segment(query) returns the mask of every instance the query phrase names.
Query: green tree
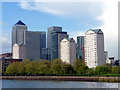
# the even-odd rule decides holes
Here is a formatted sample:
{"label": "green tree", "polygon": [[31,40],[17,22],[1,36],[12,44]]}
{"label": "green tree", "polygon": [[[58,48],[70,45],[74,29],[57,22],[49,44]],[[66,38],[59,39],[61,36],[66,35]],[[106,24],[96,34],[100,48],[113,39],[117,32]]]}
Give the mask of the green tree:
{"label": "green tree", "polygon": [[118,66],[113,66],[112,69],[112,73],[114,74],[118,74],[119,73],[119,69]]}
{"label": "green tree", "polygon": [[[37,61],[30,61],[29,63],[27,62],[27,64],[24,65],[27,65],[25,66],[26,73],[27,75],[35,75],[36,74],[36,69],[37,67],[36,68],[38,62]],[[26,63],[26,62],[25,63]]]}
{"label": "green tree", "polygon": [[118,67],[118,72],[120,75],[120,64]]}
{"label": "green tree", "polygon": [[19,75],[26,75],[27,74],[26,67],[27,69],[27,64],[28,66],[31,61],[28,59],[25,60],[19,63],[17,70],[18,70]]}
{"label": "green tree", "polygon": [[17,69],[19,75],[25,75],[26,69],[25,70],[25,65],[22,63],[24,62],[20,62]]}
{"label": "green tree", "polygon": [[6,68],[6,73],[9,75],[17,75],[18,74],[17,70],[19,63],[17,62],[15,62],[11,64]]}
{"label": "green tree", "polygon": [[36,70],[37,74],[41,75],[42,74],[47,75],[51,73],[50,70],[51,62],[48,60],[41,60],[37,65],[37,66]]}
{"label": "green tree", "polygon": [[74,71],[72,66],[70,65],[72,64],[68,64],[63,62],[61,68],[61,74],[73,74],[73,70]]}
{"label": "green tree", "polygon": [[101,66],[96,67],[95,72],[95,74],[106,74],[110,72],[108,67],[103,65],[99,65]]}
{"label": "green tree", "polygon": [[85,64],[81,61],[83,60],[77,59],[76,60],[73,65],[74,71],[76,74],[85,74],[85,73],[88,68],[89,67],[85,66]]}
{"label": "green tree", "polygon": [[54,61],[53,59],[50,69],[53,75],[54,74],[61,74],[61,67],[62,63],[61,59],[55,59]]}
{"label": "green tree", "polygon": [[112,66],[109,64],[105,64],[104,66],[108,68],[110,74],[112,71]]}
{"label": "green tree", "polygon": [[88,69],[87,65],[86,67],[85,64],[81,64],[79,65],[78,74],[85,74],[87,69]]}
{"label": "green tree", "polygon": [[95,73],[94,69],[92,68],[90,68],[86,70],[86,74],[89,75],[94,75]]}
{"label": "green tree", "polygon": [[76,70],[80,67],[79,66],[82,62],[82,60],[78,59],[77,58],[73,64],[74,70]]}

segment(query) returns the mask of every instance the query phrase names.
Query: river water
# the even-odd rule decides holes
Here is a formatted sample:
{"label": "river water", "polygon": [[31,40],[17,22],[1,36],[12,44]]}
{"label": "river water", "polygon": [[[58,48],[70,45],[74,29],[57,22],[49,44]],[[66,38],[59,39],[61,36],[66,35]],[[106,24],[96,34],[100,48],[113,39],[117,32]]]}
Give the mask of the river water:
{"label": "river water", "polygon": [[110,83],[96,82],[88,82],[74,81],[48,81],[44,80],[46,81],[36,80],[2,80],[2,88],[118,88],[118,83]]}

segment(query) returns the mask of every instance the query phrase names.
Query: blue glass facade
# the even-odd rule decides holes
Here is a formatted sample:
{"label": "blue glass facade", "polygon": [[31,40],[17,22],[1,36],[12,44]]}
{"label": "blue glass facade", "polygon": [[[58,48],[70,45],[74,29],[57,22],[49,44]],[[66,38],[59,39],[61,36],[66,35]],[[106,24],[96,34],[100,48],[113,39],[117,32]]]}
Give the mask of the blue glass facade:
{"label": "blue glass facade", "polygon": [[51,33],[52,35],[52,42],[51,55],[51,60],[53,60],[59,58],[60,58],[60,43],[62,39],[67,38],[69,37],[67,33],[68,32],[55,32]]}
{"label": "blue glass facade", "polygon": [[52,26],[54,27],[50,27],[48,28],[47,37],[47,48],[51,48],[52,46],[52,34],[50,33],[57,32],[62,32],[62,27]]}
{"label": "blue glass facade", "polygon": [[82,59],[83,61],[84,57],[84,36],[78,36],[77,39],[77,51],[76,49],[77,53],[77,58]]}
{"label": "blue glass facade", "polygon": [[42,48],[46,48],[46,33],[45,32],[41,32],[40,37],[40,59],[42,59]]}
{"label": "blue glass facade", "polygon": [[52,46],[51,51],[52,55],[51,53],[51,59],[53,60],[57,58],[58,58],[58,34],[57,33],[53,33],[52,36]]}

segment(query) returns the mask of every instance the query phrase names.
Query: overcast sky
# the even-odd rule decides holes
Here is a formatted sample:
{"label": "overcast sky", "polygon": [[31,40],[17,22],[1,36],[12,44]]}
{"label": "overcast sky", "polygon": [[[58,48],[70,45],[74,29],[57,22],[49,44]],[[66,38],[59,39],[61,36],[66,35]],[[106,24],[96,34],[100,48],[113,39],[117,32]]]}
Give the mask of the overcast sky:
{"label": "overcast sky", "polygon": [[76,1],[70,2],[38,2],[38,0],[33,0],[33,2],[28,2],[28,0],[22,0],[19,2],[3,2],[2,5],[2,20],[0,23],[2,26],[2,37],[0,37],[0,39],[2,42],[3,48],[2,52],[4,53],[6,52],[10,52],[11,48],[11,35],[12,27],[18,20],[22,20],[28,27],[28,30],[31,31],[46,31],[47,33],[47,28],[53,26],[59,26],[63,27],[63,31],[67,31],[70,36],[71,37],[73,37],[76,41],[76,37],[82,35],[84,35],[86,31],[87,31],[90,29],[102,29],[103,33],[104,33],[105,43],[105,50],[109,52],[109,56],[115,56],[117,60],[118,56],[118,20],[118,1],[116,0],[83,0],[79,0],[83,2],[74,2]]}

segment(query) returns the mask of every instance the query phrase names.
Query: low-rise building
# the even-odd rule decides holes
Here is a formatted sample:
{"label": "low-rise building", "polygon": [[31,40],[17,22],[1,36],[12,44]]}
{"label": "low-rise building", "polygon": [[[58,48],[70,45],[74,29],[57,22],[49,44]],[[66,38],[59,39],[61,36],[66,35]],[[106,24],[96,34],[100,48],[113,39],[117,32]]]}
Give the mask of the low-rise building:
{"label": "low-rise building", "polygon": [[0,58],[12,58],[12,53],[3,53],[5,54],[0,54]]}
{"label": "low-rise building", "polygon": [[0,62],[2,62],[2,72],[5,72],[7,67],[12,63],[15,62],[19,62],[24,60],[22,59],[10,59],[2,58],[1,60],[0,58]]}
{"label": "low-rise building", "polygon": [[49,48],[42,48],[42,56],[41,56],[43,60],[51,60],[51,49]]}
{"label": "low-rise building", "polygon": [[120,64],[120,60],[116,60],[114,64],[114,65],[119,66]]}
{"label": "low-rise building", "polygon": [[109,57],[111,67],[112,66],[114,66],[115,62],[114,57]]}

